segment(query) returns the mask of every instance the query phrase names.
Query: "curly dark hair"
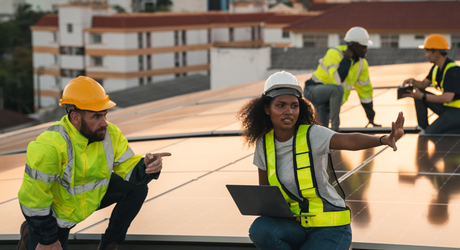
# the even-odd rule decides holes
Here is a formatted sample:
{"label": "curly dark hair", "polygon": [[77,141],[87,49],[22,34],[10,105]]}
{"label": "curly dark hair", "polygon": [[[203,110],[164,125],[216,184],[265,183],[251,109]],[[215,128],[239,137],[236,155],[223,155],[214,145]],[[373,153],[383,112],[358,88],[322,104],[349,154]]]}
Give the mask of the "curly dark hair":
{"label": "curly dark hair", "polygon": [[[239,110],[237,114],[237,118],[242,121],[242,128],[243,130],[242,135],[246,144],[250,146],[254,145],[258,138],[273,130],[273,125],[269,116],[264,112],[264,107],[269,106],[271,102],[274,98],[262,95],[262,96],[252,99]],[[298,119],[295,125],[297,127],[303,124],[317,124],[316,119],[316,113],[311,103],[304,98],[298,97],[300,110]]]}

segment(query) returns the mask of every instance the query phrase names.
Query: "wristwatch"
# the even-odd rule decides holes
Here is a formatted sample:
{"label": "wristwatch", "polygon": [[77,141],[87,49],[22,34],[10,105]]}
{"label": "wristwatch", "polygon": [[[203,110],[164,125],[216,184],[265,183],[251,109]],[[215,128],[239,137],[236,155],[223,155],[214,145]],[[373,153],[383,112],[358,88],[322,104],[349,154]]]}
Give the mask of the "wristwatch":
{"label": "wristwatch", "polygon": [[424,101],[426,101],[426,93],[424,93],[422,99]]}

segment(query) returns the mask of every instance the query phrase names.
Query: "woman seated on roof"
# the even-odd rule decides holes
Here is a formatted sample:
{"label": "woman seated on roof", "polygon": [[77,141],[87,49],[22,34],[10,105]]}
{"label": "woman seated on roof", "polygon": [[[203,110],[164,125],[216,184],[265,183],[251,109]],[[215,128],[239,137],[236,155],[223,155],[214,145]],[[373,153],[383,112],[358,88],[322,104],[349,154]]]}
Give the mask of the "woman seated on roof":
{"label": "woman seated on roof", "polygon": [[327,171],[331,150],[357,150],[387,145],[397,151],[395,142],[403,136],[404,117],[402,112],[398,113],[397,121],[392,123],[391,133],[382,137],[357,133],[337,133],[316,123],[315,118],[315,113],[310,102],[302,97],[303,92],[295,76],[287,72],[282,71],[272,75],[266,80],[264,90],[261,96],[254,99],[241,108],[237,117],[242,120],[243,134],[246,143],[250,146],[255,144],[254,164],[258,167],[259,185],[267,185],[278,186],[294,214],[303,216],[294,218],[258,217],[252,224],[249,231],[250,238],[258,249],[349,249],[351,244],[350,210],[346,205],[344,200],[330,183]]}

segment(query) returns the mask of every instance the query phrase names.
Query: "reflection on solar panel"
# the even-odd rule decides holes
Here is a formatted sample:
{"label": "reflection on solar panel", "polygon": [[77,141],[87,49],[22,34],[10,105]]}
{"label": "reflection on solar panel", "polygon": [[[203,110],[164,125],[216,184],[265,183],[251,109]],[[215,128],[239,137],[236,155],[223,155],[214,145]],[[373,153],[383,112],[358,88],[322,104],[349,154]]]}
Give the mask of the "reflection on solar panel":
{"label": "reflection on solar panel", "polygon": [[[109,113],[109,120],[119,126],[127,138],[157,138],[152,140],[129,143],[137,154],[166,151],[174,155],[164,159],[164,169],[159,180],[149,183],[150,192],[142,209],[128,231],[127,240],[142,241],[249,243],[248,229],[255,217],[240,215],[224,184],[257,184],[257,169],[252,163],[253,149],[244,148],[242,138],[238,136],[192,137],[199,135],[209,135],[232,131],[235,135],[240,128],[236,118],[236,111],[253,97],[259,95],[263,87],[263,81],[245,85],[181,96],[114,111]],[[336,151],[333,155],[334,165],[347,197],[347,204],[352,210],[353,249],[436,249],[440,247],[460,247],[460,239],[457,235],[460,228],[460,137],[450,136],[423,136],[407,134],[398,143],[398,152],[393,152],[390,148],[382,147],[360,151]],[[26,153],[0,156],[0,240],[17,240],[20,225],[24,219],[19,208],[17,193],[22,181]],[[381,88],[374,91],[374,105],[377,113],[376,122],[388,127],[399,111],[405,111],[407,129],[417,126],[413,102],[408,98],[396,101],[396,90],[392,88]],[[409,64],[405,65],[370,67],[374,87],[395,87],[408,77],[424,78],[430,64]],[[72,229],[70,237],[75,240],[99,239],[107,225],[112,208],[108,208],[95,213]],[[1,135],[0,152],[20,151],[50,124],[46,124]],[[363,128],[368,122],[356,95],[352,93],[350,99],[343,107],[341,114],[342,127],[350,129]],[[299,75],[299,81],[303,82],[312,75]],[[168,135],[175,139],[157,139]]]}

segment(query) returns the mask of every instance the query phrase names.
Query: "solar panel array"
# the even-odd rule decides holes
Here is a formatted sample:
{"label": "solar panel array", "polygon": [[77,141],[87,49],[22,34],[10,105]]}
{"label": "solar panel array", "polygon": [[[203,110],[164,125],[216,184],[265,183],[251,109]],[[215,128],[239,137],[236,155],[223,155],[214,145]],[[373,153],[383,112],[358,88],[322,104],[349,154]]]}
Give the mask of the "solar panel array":
{"label": "solar panel array", "polygon": [[[129,143],[136,154],[144,154],[151,152],[171,152],[172,156],[163,159],[164,168],[159,179],[150,183],[147,200],[128,231],[127,240],[249,243],[248,229],[255,217],[241,215],[226,189],[224,184],[258,184],[257,169],[252,163],[254,149],[244,147],[242,137],[236,136],[193,137],[201,135],[218,135],[227,132],[237,133],[240,127],[235,114],[243,104],[262,92],[263,86],[261,82],[179,96],[110,112],[109,120],[120,128],[127,138],[152,138],[156,139]],[[347,204],[352,210],[353,247],[357,248],[376,249],[436,249],[442,247],[457,248],[460,244],[458,233],[460,229],[460,144],[460,136],[422,136],[407,133],[398,143],[398,152],[384,146],[360,151],[334,151],[333,161],[346,196]],[[400,85],[404,79],[411,77],[423,79],[430,67],[429,63],[379,66],[369,68],[374,88],[374,105],[376,112],[376,122],[388,128],[400,110],[404,112],[406,119],[405,128],[416,128],[415,110],[412,99],[407,98],[396,101],[396,88],[384,88]],[[25,159],[25,152],[0,156],[0,215],[0,240],[19,240],[19,227],[24,219],[19,208],[17,194],[22,181]],[[99,239],[108,224],[111,208],[106,208],[95,213],[71,230],[71,238],[79,240]],[[0,152],[19,152],[51,124],[41,125],[0,135]],[[352,93],[348,102],[341,108],[341,128],[362,128],[368,123],[356,93]],[[307,80],[311,74],[297,76],[300,82]],[[430,120],[436,119],[436,115],[431,115]]]}

